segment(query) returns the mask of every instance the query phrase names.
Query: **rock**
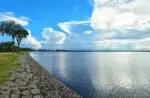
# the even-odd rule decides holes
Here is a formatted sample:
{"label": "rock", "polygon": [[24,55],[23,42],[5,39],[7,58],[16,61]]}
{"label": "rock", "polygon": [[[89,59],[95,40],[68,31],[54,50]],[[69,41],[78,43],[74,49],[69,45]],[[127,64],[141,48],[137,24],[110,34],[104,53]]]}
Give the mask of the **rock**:
{"label": "rock", "polygon": [[30,67],[29,69],[28,67],[27,72],[31,72]]}
{"label": "rock", "polygon": [[32,98],[32,95],[28,95],[27,96],[23,96],[20,98]]}
{"label": "rock", "polygon": [[10,77],[9,80],[11,82],[15,82],[15,77]]}
{"label": "rock", "polygon": [[3,85],[0,85],[0,91],[3,87]]}
{"label": "rock", "polygon": [[24,72],[24,68],[21,68],[16,71],[17,72],[19,73]]}
{"label": "rock", "polygon": [[27,85],[32,89],[36,89],[37,87],[37,85],[35,84],[29,84],[31,85]]}
{"label": "rock", "polygon": [[35,98],[43,98],[39,96],[41,95],[36,95],[32,97]]}
{"label": "rock", "polygon": [[[10,90],[6,91],[0,92],[4,95],[10,95]],[[0,96],[0,98],[1,98],[1,97]]]}
{"label": "rock", "polygon": [[40,93],[40,90],[38,89],[31,89],[31,93],[34,95],[36,95]]}
{"label": "rock", "polygon": [[22,79],[18,79],[15,81],[18,85],[19,86],[26,86],[27,85],[27,81],[23,81]]}
{"label": "rock", "polygon": [[6,91],[10,90],[10,87],[6,86],[3,86],[1,90]]}
{"label": "rock", "polygon": [[37,79],[30,82],[33,84],[38,84],[39,82],[39,80]]}
{"label": "rock", "polygon": [[22,90],[22,95],[26,96],[30,95],[30,91],[28,90],[24,90],[23,92]]}
{"label": "rock", "polygon": [[28,73],[28,78],[32,78],[32,74],[30,73]]}
{"label": "rock", "polygon": [[9,98],[9,96],[7,95],[0,95],[0,98]]}
{"label": "rock", "polygon": [[11,94],[11,98],[20,98],[20,95],[18,94]]}
{"label": "rock", "polygon": [[21,86],[18,88],[22,91],[23,90],[29,90],[29,87],[27,86]]}
{"label": "rock", "polygon": [[8,78],[8,82],[4,83],[4,85],[0,86],[0,98],[81,98],[81,97],[72,91],[67,87],[60,82],[58,81],[45,70],[40,66],[27,54],[24,55],[20,57],[20,61],[21,65],[20,68],[15,68],[12,70],[11,68],[10,71],[11,73],[15,73],[14,74],[9,80]]}
{"label": "rock", "polygon": [[31,77],[32,79],[32,74],[28,73],[24,74],[21,75],[21,76],[23,80],[30,81]]}
{"label": "rock", "polygon": [[11,91],[11,95],[20,95],[20,90],[17,88],[13,88]]}
{"label": "rock", "polygon": [[8,86],[11,87],[16,87],[17,86],[15,82],[8,82]]}

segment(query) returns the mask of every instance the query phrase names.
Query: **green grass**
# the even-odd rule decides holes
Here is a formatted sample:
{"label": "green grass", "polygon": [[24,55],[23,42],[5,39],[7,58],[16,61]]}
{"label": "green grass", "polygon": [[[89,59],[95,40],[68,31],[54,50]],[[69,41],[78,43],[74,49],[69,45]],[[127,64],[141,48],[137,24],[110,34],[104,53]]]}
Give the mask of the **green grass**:
{"label": "green grass", "polygon": [[20,65],[18,60],[19,56],[23,53],[18,54],[16,53],[7,52],[3,52],[5,53],[0,53],[0,84],[2,84],[6,82],[11,75],[12,77],[12,74],[8,71],[12,68],[16,68],[20,66],[18,65]]}

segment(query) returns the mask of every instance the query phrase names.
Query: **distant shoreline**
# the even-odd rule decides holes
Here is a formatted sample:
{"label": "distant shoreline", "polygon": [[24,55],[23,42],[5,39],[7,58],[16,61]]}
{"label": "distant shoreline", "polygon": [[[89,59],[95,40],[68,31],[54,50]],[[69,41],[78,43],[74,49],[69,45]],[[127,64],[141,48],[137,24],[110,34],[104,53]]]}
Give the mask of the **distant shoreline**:
{"label": "distant shoreline", "polygon": [[34,52],[150,52],[150,50],[34,50],[36,51],[31,51]]}

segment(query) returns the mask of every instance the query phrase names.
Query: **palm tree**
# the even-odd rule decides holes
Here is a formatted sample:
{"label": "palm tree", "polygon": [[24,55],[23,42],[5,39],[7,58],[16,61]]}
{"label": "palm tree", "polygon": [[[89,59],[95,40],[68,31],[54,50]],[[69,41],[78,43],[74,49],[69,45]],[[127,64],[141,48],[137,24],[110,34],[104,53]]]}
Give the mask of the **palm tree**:
{"label": "palm tree", "polygon": [[22,39],[27,37],[29,35],[28,31],[23,28],[19,28],[19,29],[15,31],[15,35],[17,42],[18,51],[19,53],[20,46]]}

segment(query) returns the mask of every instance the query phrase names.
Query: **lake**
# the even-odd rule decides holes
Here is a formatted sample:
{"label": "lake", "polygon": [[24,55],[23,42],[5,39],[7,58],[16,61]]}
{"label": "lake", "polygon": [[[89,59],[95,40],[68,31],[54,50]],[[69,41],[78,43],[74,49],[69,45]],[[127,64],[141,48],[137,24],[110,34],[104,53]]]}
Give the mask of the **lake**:
{"label": "lake", "polygon": [[115,97],[122,98],[150,98],[150,53],[148,52],[31,52],[30,55],[44,67],[54,76],[60,81],[62,82],[75,91],[85,98],[111,98]]}

